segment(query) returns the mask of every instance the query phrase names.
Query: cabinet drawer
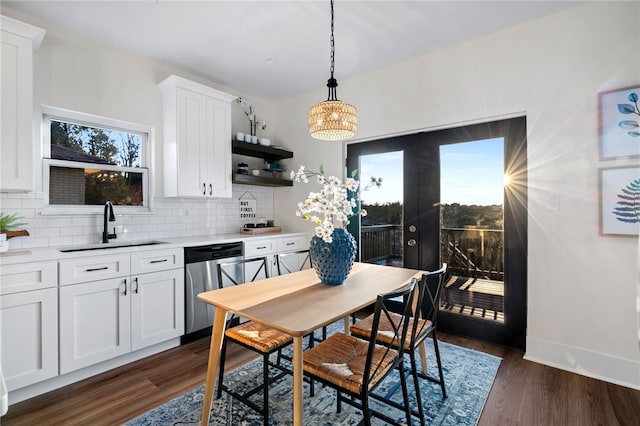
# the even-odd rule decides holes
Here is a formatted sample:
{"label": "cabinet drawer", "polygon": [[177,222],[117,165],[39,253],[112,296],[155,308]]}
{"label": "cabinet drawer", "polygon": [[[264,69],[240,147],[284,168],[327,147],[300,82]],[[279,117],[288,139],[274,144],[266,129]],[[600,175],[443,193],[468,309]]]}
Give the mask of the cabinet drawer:
{"label": "cabinet drawer", "polygon": [[248,241],[244,242],[244,257],[249,258],[266,255],[273,253],[275,248],[273,240],[260,240],[258,241]]}
{"label": "cabinet drawer", "polygon": [[2,266],[0,277],[0,294],[10,294],[24,291],[37,290],[45,288],[57,286],[57,263],[53,261],[51,262],[33,263],[9,265]]}
{"label": "cabinet drawer", "polygon": [[60,269],[60,286],[65,285],[97,280],[107,279],[130,275],[130,254],[119,255],[92,257],[60,261],[59,265]]}
{"label": "cabinet drawer", "polygon": [[292,237],[290,238],[282,238],[277,240],[277,251],[280,252],[295,251],[300,250],[304,248],[308,248],[303,245],[302,237]]}
{"label": "cabinet drawer", "polygon": [[180,268],[184,267],[184,249],[178,249],[164,250],[160,250],[145,252],[135,253],[131,255],[131,274],[135,274],[159,271]]}

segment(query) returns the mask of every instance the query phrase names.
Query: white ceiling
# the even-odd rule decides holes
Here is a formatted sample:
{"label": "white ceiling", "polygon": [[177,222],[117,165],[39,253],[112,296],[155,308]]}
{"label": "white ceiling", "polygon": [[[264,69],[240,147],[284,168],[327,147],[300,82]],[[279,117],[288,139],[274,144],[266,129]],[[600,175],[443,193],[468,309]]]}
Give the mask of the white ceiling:
{"label": "white ceiling", "polygon": [[[154,0],[124,1],[2,1],[2,7],[47,21],[113,46],[130,50],[189,71],[234,89],[274,101],[324,86],[329,76],[330,1],[176,1]],[[466,40],[540,17],[579,4],[575,1],[520,1],[516,0],[494,1],[361,1],[335,0],[335,75],[339,82],[351,76],[396,63]]]}

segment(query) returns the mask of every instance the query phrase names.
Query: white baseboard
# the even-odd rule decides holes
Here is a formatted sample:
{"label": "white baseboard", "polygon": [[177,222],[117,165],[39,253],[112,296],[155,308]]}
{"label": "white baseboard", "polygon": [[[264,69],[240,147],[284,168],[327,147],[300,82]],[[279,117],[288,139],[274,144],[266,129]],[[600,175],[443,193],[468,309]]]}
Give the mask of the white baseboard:
{"label": "white baseboard", "polygon": [[524,359],[608,382],[638,390],[640,390],[640,361],[620,358],[546,340],[531,337],[527,337],[526,352]]}
{"label": "white baseboard", "polygon": [[59,376],[28,386],[8,392],[8,401],[9,407],[14,404],[79,381],[118,367],[178,346],[180,345],[180,338],[175,338],[116,358]]}

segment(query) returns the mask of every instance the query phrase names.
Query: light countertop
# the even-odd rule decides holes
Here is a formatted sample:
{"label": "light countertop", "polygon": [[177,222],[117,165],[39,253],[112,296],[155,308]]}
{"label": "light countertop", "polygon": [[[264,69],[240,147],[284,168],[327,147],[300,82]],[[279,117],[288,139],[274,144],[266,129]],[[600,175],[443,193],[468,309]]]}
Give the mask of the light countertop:
{"label": "light countertop", "polygon": [[[157,244],[134,246],[115,247],[126,243],[134,244],[139,241],[123,239],[110,243],[80,244],[73,247],[82,248],[97,248],[94,250],[63,252],[59,250],[72,248],[69,245],[10,250],[0,254],[0,266],[33,262],[52,261],[73,258],[88,257],[98,255],[132,253],[144,251],[159,250],[213,244],[237,242],[243,242],[251,240],[269,239],[287,237],[299,236],[310,238],[307,233],[277,233],[257,235],[253,236],[237,233],[230,234],[204,235],[187,237],[154,239],[145,241],[162,241],[164,244]],[[105,246],[104,250],[99,248]],[[110,244],[112,247],[107,247]]]}

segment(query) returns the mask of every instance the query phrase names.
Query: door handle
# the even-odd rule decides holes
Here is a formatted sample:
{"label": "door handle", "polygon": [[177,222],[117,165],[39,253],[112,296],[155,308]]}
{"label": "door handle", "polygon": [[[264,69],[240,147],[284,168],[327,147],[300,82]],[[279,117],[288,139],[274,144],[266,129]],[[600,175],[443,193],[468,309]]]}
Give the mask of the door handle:
{"label": "door handle", "polygon": [[206,183],[203,182],[203,195],[206,195]]}
{"label": "door handle", "polygon": [[135,294],[138,294],[138,289],[139,291],[138,286],[139,288],[138,279],[137,276],[135,279],[134,277],[135,289],[132,288],[132,292]]}
{"label": "door handle", "polygon": [[417,243],[415,239],[410,239],[407,241],[407,245],[410,247],[414,247],[416,244]]}
{"label": "door handle", "polygon": [[212,185],[210,182],[209,187],[209,194],[211,197],[212,193]]}
{"label": "door handle", "polygon": [[123,295],[126,296],[127,294],[127,279],[125,279],[123,280],[124,288]]}

